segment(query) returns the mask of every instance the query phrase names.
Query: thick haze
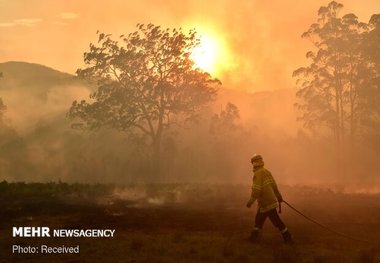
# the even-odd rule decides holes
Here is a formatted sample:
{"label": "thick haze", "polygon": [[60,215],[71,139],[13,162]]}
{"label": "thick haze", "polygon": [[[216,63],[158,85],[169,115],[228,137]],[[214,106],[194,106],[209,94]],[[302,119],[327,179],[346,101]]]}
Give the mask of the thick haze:
{"label": "thick haze", "polygon": [[[136,23],[152,23],[166,27],[181,27],[185,29],[196,28],[199,33],[216,37],[223,43],[225,50],[217,76],[227,88],[251,91],[286,88],[292,87],[293,83],[291,76],[293,70],[304,64],[304,55],[311,47],[309,42],[299,37],[315,21],[319,7],[326,4],[330,1],[309,0],[305,1],[260,1],[256,0],[246,1],[233,1],[229,0],[215,1],[192,0],[182,1],[136,1],[113,0],[109,1],[94,0],[90,1],[60,0],[49,1],[41,0],[24,1],[20,0],[0,0],[0,62],[9,61],[27,61],[46,65],[65,72],[72,73],[84,64],[82,58],[90,42],[96,42],[96,30],[117,35],[134,31]],[[345,14],[353,12],[363,21],[368,21],[370,15],[380,10],[380,2],[371,0],[343,0]]]}
{"label": "thick haze", "polygon": [[[301,115],[295,110],[296,95],[295,82],[292,76],[293,71],[307,64],[305,53],[313,48],[312,43],[300,37],[317,19],[318,9],[330,2],[313,0],[301,1],[197,1],[136,1],[112,0],[108,1],[36,0],[0,0],[0,71],[5,75],[0,80],[0,97],[8,108],[5,113],[9,126],[0,128],[0,179],[34,181],[125,182],[129,183],[153,181],[148,165],[148,151],[145,142],[117,131],[104,129],[99,132],[82,132],[72,129],[70,121],[65,117],[73,101],[87,99],[92,87],[72,75],[79,68],[83,68],[83,53],[88,51],[89,44],[97,41],[96,30],[116,36],[135,31],[137,23],[151,23],[165,27],[181,27],[186,30],[195,28],[200,34],[217,40],[220,47],[214,75],[223,82],[217,101],[203,112],[197,125],[168,132],[162,142],[164,178],[158,178],[166,182],[239,183],[250,184],[252,174],[249,159],[255,152],[263,155],[267,166],[273,173],[280,184],[301,184],[343,187],[350,190],[379,192],[379,149],[361,143],[359,148],[361,161],[347,166],[349,171],[345,178],[336,176],[332,138],[322,138],[301,130],[302,123],[295,120]],[[380,1],[366,0],[345,0],[342,14],[355,13],[360,21],[367,22],[372,14],[380,13]],[[240,115],[231,121],[222,118],[230,101],[237,106]]]}

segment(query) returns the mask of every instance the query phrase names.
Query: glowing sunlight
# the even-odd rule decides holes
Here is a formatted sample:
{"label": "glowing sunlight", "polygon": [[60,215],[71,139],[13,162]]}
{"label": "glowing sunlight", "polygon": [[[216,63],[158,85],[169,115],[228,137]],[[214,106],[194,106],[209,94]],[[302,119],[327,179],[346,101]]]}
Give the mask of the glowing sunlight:
{"label": "glowing sunlight", "polygon": [[205,71],[209,73],[214,76],[220,75],[224,71],[229,69],[234,65],[231,62],[231,57],[228,51],[227,45],[223,39],[215,34],[207,33],[200,33],[200,42],[198,46],[194,48],[190,58],[195,62],[195,67]]}
{"label": "glowing sunlight", "polygon": [[200,44],[194,49],[192,53],[191,58],[195,63],[195,67],[199,68],[207,72],[211,73],[215,73],[217,65],[216,64],[219,48],[218,44],[216,40],[206,36],[202,36],[200,39]]}

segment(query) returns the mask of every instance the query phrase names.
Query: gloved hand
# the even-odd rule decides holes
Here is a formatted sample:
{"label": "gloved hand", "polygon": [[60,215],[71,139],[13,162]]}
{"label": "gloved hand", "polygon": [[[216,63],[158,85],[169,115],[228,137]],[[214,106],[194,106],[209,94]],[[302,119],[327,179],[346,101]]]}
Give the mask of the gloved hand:
{"label": "gloved hand", "polygon": [[253,202],[250,200],[249,200],[246,205],[248,209],[249,208],[252,206]]}

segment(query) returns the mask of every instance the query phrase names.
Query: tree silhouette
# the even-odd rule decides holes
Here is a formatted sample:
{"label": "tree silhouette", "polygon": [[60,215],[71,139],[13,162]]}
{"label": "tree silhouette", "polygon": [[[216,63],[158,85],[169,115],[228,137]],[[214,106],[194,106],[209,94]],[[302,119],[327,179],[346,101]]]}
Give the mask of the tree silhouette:
{"label": "tree silhouette", "polygon": [[69,111],[68,116],[76,121],[75,125],[87,129],[96,129],[104,126],[108,126],[124,132],[137,132],[146,136],[149,140],[153,150],[154,159],[159,159],[161,142],[164,133],[173,124],[173,120],[181,118],[187,120],[194,119],[200,108],[215,98],[216,88],[220,83],[217,79],[213,79],[208,73],[194,67],[194,63],[190,58],[191,50],[200,43],[194,30],[185,35],[181,29],[163,29],[159,26],[138,24],[136,31],[126,36],[122,35],[118,41],[112,39],[110,34],[98,33],[98,44],[90,44],[90,51],[84,54],[84,60],[86,67],[77,71],[78,75],[96,83],[97,89],[90,97],[89,101],[74,101]]}
{"label": "tree silhouette", "polygon": [[5,113],[7,108],[5,104],[4,104],[2,99],[0,97],[0,124],[3,125],[4,123]]}
{"label": "tree silhouette", "polygon": [[369,31],[365,34],[363,47],[365,58],[368,62],[369,66],[368,67],[370,73],[360,94],[366,107],[363,107],[363,111],[362,124],[368,128],[366,133],[375,149],[379,150],[380,140],[380,103],[379,105],[380,97],[380,27],[380,14],[376,14],[371,17],[368,27]]}
{"label": "tree silhouette", "polygon": [[[2,98],[0,98],[0,124],[1,126],[4,125],[5,121],[5,113],[7,109],[6,105],[3,102]],[[0,78],[4,77],[3,76],[3,74],[1,71],[0,73]]]}
{"label": "tree silhouette", "polygon": [[210,125],[210,131],[212,135],[217,136],[225,137],[229,137],[238,130],[240,129],[239,125],[236,123],[240,118],[240,113],[238,107],[234,104],[230,102],[228,102],[224,109],[221,110],[220,114],[216,114],[212,117]]}
{"label": "tree silhouette", "polygon": [[310,39],[317,51],[309,51],[306,56],[311,60],[310,66],[299,68],[292,75],[297,78],[297,83],[300,87],[296,96],[302,100],[296,106],[304,113],[300,118],[308,128],[322,130],[332,133],[334,139],[337,156],[338,171],[342,172],[346,158],[345,153],[351,153],[356,139],[361,135],[360,124],[368,105],[362,95],[361,91],[371,77],[372,73],[370,63],[364,54],[365,37],[368,31],[368,24],[360,22],[354,14],[347,14],[341,17],[339,14],[344,5],[333,1],[325,7],[319,9],[317,22],[311,25],[309,29],[301,36]]}

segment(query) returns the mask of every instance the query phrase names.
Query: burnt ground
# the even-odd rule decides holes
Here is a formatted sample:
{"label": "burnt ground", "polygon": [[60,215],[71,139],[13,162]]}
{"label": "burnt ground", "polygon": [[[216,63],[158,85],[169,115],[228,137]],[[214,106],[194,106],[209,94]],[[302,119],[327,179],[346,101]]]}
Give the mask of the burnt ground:
{"label": "burnt ground", "polygon": [[[283,204],[281,216],[292,233],[296,243],[292,246],[283,244],[280,235],[268,220],[265,224],[263,238],[260,244],[248,243],[247,238],[252,228],[255,209],[244,208],[249,194],[249,186],[215,186],[193,185],[108,187],[85,187],[65,185],[65,191],[55,185],[20,185],[15,186],[9,184],[1,186],[0,203],[2,211],[0,225],[0,262],[321,262],[380,262],[380,195],[346,194],[304,187],[281,187],[283,194],[287,201],[309,216],[334,230],[359,239],[363,239],[370,242],[354,241],[327,231],[305,220]],[[47,226],[53,229],[65,228],[88,229],[116,229],[115,238],[30,238],[12,237],[12,226]],[[39,246],[43,244],[53,246],[80,246],[80,254],[12,254],[12,245],[31,246]]]}

